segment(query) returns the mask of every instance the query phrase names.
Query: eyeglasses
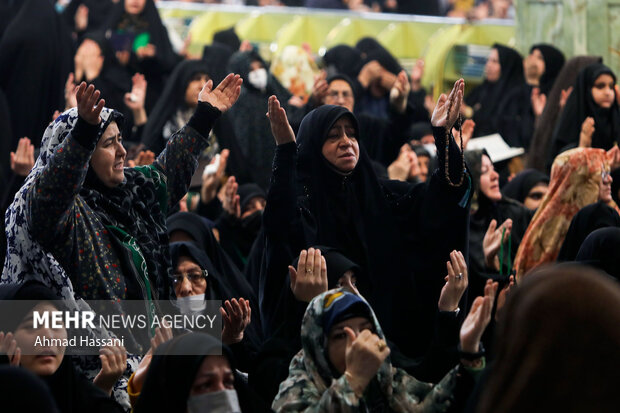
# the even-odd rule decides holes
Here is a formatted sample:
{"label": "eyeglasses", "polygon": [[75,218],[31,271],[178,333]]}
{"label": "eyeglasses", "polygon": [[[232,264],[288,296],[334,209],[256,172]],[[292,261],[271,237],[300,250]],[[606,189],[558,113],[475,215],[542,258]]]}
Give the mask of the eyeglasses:
{"label": "eyeglasses", "polygon": [[333,91],[328,91],[327,96],[334,99],[338,97],[340,95],[345,99],[349,99],[353,97],[353,96],[350,92],[344,91],[340,92],[342,91],[331,90]]}
{"label": "eyeglasses", "polygon": [[206,279],[208,275],[208,271],[206,270],[193,270],[188,273],[175,273],[172,278],[174,286],[181,285],[186,276],[192,284],[197,284],[201,283],[205,279]]}

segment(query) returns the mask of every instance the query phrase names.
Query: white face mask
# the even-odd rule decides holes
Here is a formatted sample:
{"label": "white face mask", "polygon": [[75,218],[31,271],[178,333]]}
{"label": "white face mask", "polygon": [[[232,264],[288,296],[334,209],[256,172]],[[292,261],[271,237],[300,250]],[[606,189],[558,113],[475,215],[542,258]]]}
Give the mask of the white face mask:
{"label": "white face mask", "polygon": [[263,91],[266,89],[268,78],[267,72],[265,68],[262,68],[253,70],[249,73],[248,78],[249,83],[259,90]]}
{"label": "white face mask", "polygon": [[205,294],[192,295],[185,297],[177,297],[176,304],[177,306],[183,314],[189,314],[203,311],[206,307]]}
{"label": "white face mask", "polygon": [[431,156],[432,157],[436,156],[436,145],[434,144],[423,144],[422,146],[428,151]]}
{"label": "white face mask", "polygon": [[205,412],[214,413],[241,413],[236,391],[234,390],[229,389],[221,391],[206,393],[194,396],[190,396],[187,402],[188,413],[201,413]]}

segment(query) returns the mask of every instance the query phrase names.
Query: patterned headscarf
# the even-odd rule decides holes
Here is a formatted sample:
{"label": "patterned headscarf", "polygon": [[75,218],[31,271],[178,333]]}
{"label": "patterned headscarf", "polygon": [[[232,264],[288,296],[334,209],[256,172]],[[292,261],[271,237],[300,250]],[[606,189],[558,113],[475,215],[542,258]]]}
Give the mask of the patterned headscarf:
{"label": "patterned headscarf", "polygon": [[[6,212],[5,219],[6,234],[8,247],[2,275],[0,279],[1,283],[13,282],[20,283],[32,279],[39,280],[49,287],[62,299],[73,301],[77,298],[70,280],[64,270],[51,253],[45,251],[39,243],[33,239],[32,232],[37,228],[29,228],[28,209],[26,194],[53,155],[57,146],[61,143],[74,127],[78,118],[77,108],[72,108],[62,114],[46,128],[42,140],[40,154],[34,166]],[[105,107],[100,114],[102,119],[97,139],[102,135],[111,120],[111,116],[115,111]]]}
{"label": "patterned headscarf", "polygon": [[[515,259],[515,265],[517,280],[521,279],[527,272],[539,265],[555,261],[558,255],[572,219],[580,209],[597,201],[603,168],[608,171],[611,165],[606,152],[602,149],[590,148],[576,148],[564,152],[557,156],[552,166],[549,190],[541,203],[528,228],[521,243]],[[615,208],[620,213],[615,202],[611,201],[608,206]]]}
{"label": "patterned headscarf", "polygon": [[[347,308],[361,304],[367,307],[362,313],[368,314],[371,322],[374,326],[374,334],[385,341],[385,336],[371,307],[362,296],[356,296],[345,289],[341,288],[327,291],[314,298],[310,303],[303,318],[301,332],[302,349],[291,362],[288,377],[281,385],[272,407],[276,411],[303,411],[311,404],[313,399],[319,399],[338,377],[334,377],[334,370],[328,360],[327,339],[328,332],[326,330],[333,320],[334,312],[348,312]],[[440,385],[435,386],[417,381],[402,370],[392,367],[389,355],[381,365],[374,380],[383,398],[389,405],[392,411],[400,412],[411,411],[413,407],[428,395],[435,400],[424,400],[429,411],[443,411],[449,406],[454,382],[453,375],[449,374]],[[340,394],[340,401],[349,407],[356,405],[355,397],[352,393]],[[359,308],[356,314],[360,313]]]}

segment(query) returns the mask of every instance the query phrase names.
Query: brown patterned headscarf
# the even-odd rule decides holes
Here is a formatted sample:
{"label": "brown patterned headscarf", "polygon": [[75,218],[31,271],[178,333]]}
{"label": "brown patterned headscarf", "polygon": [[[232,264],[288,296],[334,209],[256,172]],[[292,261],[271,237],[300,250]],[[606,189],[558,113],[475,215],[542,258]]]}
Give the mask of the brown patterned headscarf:
{"label": "brown patterned headscarf", "polygon": [[[515,267],[517,280],[521,279],[528,271],[542,264],[550,263],[556,260],[572,219],[579,210],[587,205],[597,202],[603,168],[609,171],[610,163],[607,154],[604,150],[593,148],[576,148],[564,152],[557,156],[552,166],[549,190],[533,218],[526,232],[518,250],[515,260]],[[611,201],[608,205],[620,212],[615,202]]]}

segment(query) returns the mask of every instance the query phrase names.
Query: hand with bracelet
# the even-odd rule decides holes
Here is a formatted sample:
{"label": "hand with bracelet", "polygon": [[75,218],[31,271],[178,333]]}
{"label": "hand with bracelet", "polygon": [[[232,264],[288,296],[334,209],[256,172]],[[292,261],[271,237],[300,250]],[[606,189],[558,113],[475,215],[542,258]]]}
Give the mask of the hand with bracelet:
{"label": "hand with bracelet", "polygon": [[479,368],[483,366],[482,358],[483,354],[480,341],[483,334],[491,319],[491,313],[498,287],[498,283],[488,279],[484,289],[484,297],[479,296],[475,299],[472,305],[469,313],[461,327],[459,349],[461,356],[461,364],[467,367],[475,368]]}

